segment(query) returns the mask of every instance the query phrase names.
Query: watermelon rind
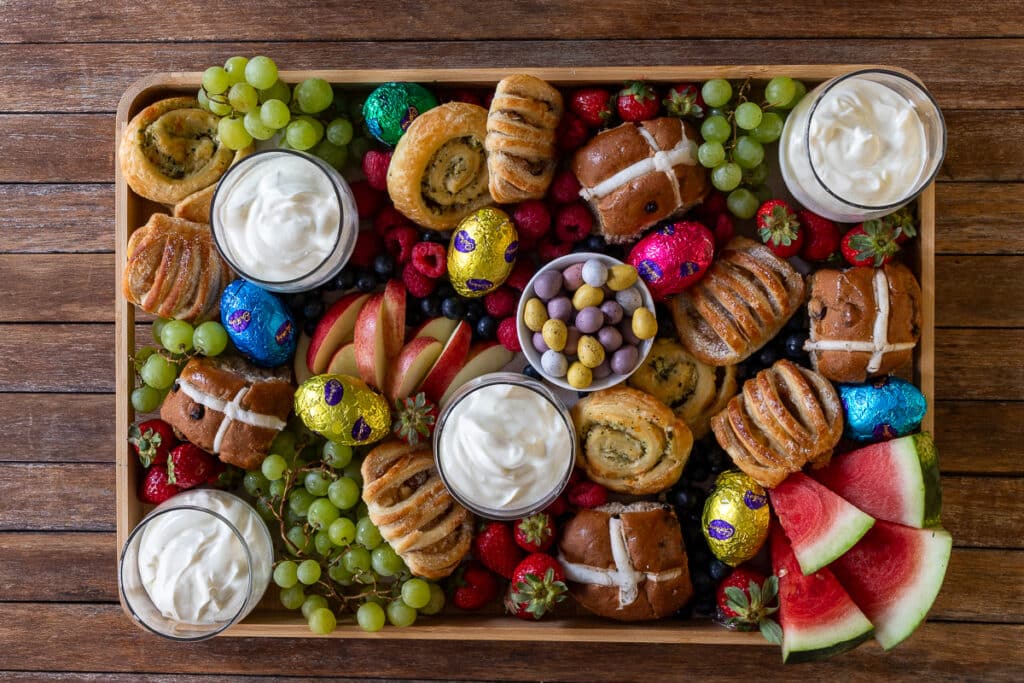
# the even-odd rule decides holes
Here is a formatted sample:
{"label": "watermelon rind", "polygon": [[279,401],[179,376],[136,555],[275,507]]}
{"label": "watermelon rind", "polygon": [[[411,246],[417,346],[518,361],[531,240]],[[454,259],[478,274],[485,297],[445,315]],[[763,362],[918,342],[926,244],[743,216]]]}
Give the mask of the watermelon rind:
{"label": "watermelon rind", "polygon": [[820,661],[853,649],[871,638],[874,632],[871,622],[859,611],[849,613],[841,622],[833,622],[808,629],[798,629],[791,626],[784,630],[782,655],[784,663],[795,663]]}

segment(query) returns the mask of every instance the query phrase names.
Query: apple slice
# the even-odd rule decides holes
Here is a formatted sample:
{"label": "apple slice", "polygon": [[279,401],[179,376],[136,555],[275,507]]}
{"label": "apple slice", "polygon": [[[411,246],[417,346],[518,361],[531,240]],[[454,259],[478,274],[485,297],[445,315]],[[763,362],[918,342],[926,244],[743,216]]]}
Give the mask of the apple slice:
{"label": "apple slice", "polygon": [[385,351],[388,362],[394,360],[401,350],[404,343],[405,335],[406,303],[406,290],[404,285],[400,280],[390,279],[387,284],[383,293],[384,325],[384,340]]}
{"label": "apple slice", "polygon": [[430,337],[416,337],[405,345],[397,357],[391,364],[388,385],[386,394],[391,402],[398,398],[405,398],[411,395],[420,384],[439,357],[444,347],[443,343]]}
{"label": "apple slice", "polygon": [[374,294],[365,303],[357,318],[354,335],[354,350],[359,376],[367,383],[379,389],[385,386],[387,359],[384,341],[385,315],[384,294]]}
{"label": "apple slice", "polygon": [[444,405],[456,390],[469,381],[488,373],[500,371],[514,359],[514,353],[505,348],[502,344],[494,342],[479,342],[470,349],[465,365],[455,374],[444,392],[438,405]]}
{"label": "apple slice", "polygon": [[425,392],[427,398],[437,403],[455,376],[464,365],[468,356],[472,335],[472,330],[470,325],[464,321],[460,321],[452,335],[447,341],[437,360],[426,375],[417,391]]}
{"label": "apple slice", "polygon": [[311,338],[303,332],[297,342],[295,355],[293,361],[293,367],[296,384],[301,384],[312,375],[307,363],[307,351],[311,342]]}
{"label": "apple slice", "polygon": [[360,375],[356,359],[356,346],[354,342],[346,344],[339,349],[337,351],[331,359],[327,369],[327,373],[359,377]]}
{"label": "apple slice", "polygon": [[344,296],[329,307],[323,315],[315,329],[307,351],[303,356],[311,374],[321,374],[325,372],[332,357],[340,347],[352,341],[359,312],[371,295],[370,294],[356,292]]}
{"label": "apple slice", "polygon": [[413,332],[411,338],[424,337],[430,337],[444,344],[452,335],[458,325],[458,321],[443,317],[436,317],[425,322]]}

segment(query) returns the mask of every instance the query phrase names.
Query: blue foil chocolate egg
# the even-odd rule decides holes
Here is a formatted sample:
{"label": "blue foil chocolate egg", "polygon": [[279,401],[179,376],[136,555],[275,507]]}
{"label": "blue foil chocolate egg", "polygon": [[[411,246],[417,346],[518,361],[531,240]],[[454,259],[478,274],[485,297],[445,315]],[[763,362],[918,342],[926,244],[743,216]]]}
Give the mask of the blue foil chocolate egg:
{"label": "blue foil chocolate egg", "polygon": [[837,386],[843,406],[845,422],[844,437],[859,442],[878,442],[900,437],[918,431],[927,410],[926,397],[912,384],[897,377],[884,377],[861,384],[842,384]]}
{"label": "blue foil chocolate egg", "polygon": [[273,294],[243,279],[237,279],[228,285],[222,296],[220,306],[222,323],[233,343],[243,355],[257,365],[265,367],[276,367],[289,361],[295,352],[297,341],[297,335],[295,321],[282,302]]}

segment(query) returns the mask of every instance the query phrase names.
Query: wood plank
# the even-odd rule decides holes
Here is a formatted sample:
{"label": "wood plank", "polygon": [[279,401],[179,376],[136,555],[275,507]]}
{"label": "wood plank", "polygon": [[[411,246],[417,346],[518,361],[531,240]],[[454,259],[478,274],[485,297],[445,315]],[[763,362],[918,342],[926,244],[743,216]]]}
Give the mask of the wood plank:
{"label": "wood plank", "polygon": [[73,602],[118,601],[115,534],[110,533],[7,533],[0,533],[0,593],[5,601]]}
{"label": "wood plank", "polygon": [[1024,400],[1024,330],[1018,329],[988,330],[980,329],[952,329],[942,328],[936,330],[936,348],[935,355],[937,359],[935,397],[941,399]]}
{"label": "wood plank", "polygon": [[940,464],[943,471],[949,473],[982,473],[1024,475],[1024,459],[1021,455],[1024,442],[1024,402],[960,401],[936,401],[936,441],[940,455]]}
{"label": "wood plank", "polygon": [[[113,673],[107,672],[93,673],[71,672],[17,672],[0,670],[0,677],[7,683],[37,682],[86,683],[203,683],[262,681],[292,681],[309,680],[310,676],[279,676],[207,674],[203,675],[189,675],[149,673]],[[374,683],[441,683],[440,679],[378,678],[374,677]],[[326,678],[335,683],[356,683],[367,680],[345,677],[341,678],[323,673],[322,678]]]}
{"label": "wood plank", "polygon": [[1024,516],[1024,478],[968,477],[943,476],[943,523],[953,536],[955,545],[959,547],[988,547],[1017,548],[1024,547],[1024,541],[1020,534],[1020,521]]}
{"label": "wood plank", "polygon": [[948,130],[947,154],[939,174],[941,180],[970,181],[1018,181],[1024,178],[1024,110],[1011,110],[991,112],[951,110],[943,112]]}
{"label": "wood plank", "polygon": [[0,185],[0,205],[5,208],[0,214],[0,253],[109,252],[114,248],[113,226],[114,198],[113,186],[109,184],[26,184]]}
{"label": "wood plank", "polygon": [[112,464],[22,464],[0,463],[0,531],[50,530],[63,531],[110,531],[114,529],[114,468]]}
{"label": "wood plank", "polygon": [[110,463],[114,461],[114,394],[53,394],[0,394],[0,422],[4,427],[0,432],[0,461],[17,462],[83,463],[88,462]]}
{"label": "wood plank", "polygon": [[1024,184],[978,183],[940,183],[936,192],[936,253],[1013,254],[1024,253],[1024,231],[1016,227],[1024,224]]}
{"label": "wood plank", "polygon": [[1024,256],[997,255],[993,256],[936,256],[935,325],[942,327],[1024,327],[1024,305],[1019,298],[1024,290]]}
{"label": "wood plank", "polygon": [[[1016,595],[1020,586],[1024,585],[1024,552],[957,548],[953,551],[942,588],[929,615],[930,619],[1017,623],[1024,621],[1024,606]],[[1015,603],[1005,607],[1004,603]]]}

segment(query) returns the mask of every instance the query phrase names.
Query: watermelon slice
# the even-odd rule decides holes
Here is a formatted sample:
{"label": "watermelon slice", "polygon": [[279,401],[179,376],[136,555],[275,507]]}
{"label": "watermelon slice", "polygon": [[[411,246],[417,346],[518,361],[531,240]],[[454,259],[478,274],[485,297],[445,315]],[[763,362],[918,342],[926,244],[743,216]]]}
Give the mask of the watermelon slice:
{"label": "watermelon slice", "polygon": [[771,502],[780,523],[790,542],[804,574],[811,574],[832,562],[852,547],[874,525],[874,519],[800,471],[791,475],[778,486],[769,491]]}
{"label": "watermelon slice", "polygon": [[852,649],[871,637],[874,627],[826,567],[806,577],[783,532],[776,525],[771,532],[771,554],[774,572],[779,580],[779,619],[783,632],[783,662],[817,661]]}
{"label": "watermelon slice", "polygon": [[855,602],[876,627],[875,637],[885,650],[890,649],[909,636],[924,619],[941,588],[951,552],[952,538],[944,529],[916,529],[879,520],[857,544],[830,567]]}
{"label": "watermelon slice", "polygon": [[865,447],[835,458],[824,468],[811,473],[815,479],[863,511],[876,518],[917,528],[940,526],[941,486],[936,450],[931,435],[927,433],[920,433]]}

